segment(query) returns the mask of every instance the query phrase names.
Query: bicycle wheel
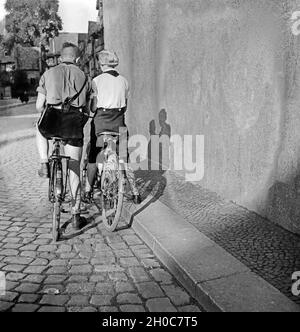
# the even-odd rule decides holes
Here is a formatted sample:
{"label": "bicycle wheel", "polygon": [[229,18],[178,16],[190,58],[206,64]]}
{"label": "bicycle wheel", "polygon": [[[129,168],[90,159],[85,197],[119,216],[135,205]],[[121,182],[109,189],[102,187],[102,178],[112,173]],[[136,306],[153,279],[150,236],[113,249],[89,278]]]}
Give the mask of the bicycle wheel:
{"label": "bicycle wheel", "polygon": [[55,199],[55,195],[54,178],[54,162],[51,162],[50,165],[50,171],[49,188],[48,194],[49,200],[49,202],[53,203]]}
{"label": "bicycle wheel", "polygon": [[53,225],[52,232],[53,240],[54,242],[58,242],[60,238],[60,227],[61,209],[61,203],[57,201],[53,204]]}
{"label": "bicycle wheel", "polygon": [[108,231],[113,232],[115,231],[120,220],[123,206],[124,194],[124,172],[119,170],[115,171],[112,171],[116,173],[111,175],[111,172],[104,171],[101,181],[102,196],[101,196],[103,224]]}
{"label": "bicycle wheel", "polygon": [[53,203],[52,227],[52,231],[53,241],[55,242],[59,241],[60,235],[60,228],[61,212],[61,208],[62,202],[61,202],[63,190],[62,175],[62,165],[58,162],[54,162],[52,180],[53,178],[55,200]]}

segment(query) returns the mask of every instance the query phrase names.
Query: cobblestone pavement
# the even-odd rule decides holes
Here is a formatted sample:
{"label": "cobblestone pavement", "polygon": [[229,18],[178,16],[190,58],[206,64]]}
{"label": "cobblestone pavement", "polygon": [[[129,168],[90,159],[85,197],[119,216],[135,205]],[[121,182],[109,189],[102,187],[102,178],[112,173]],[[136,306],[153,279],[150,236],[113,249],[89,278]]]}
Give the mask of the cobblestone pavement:
{"label": "cobblestone pavement", "polygon": [[34,140],[30,139],[25,141],[8,145],[0,149],[0,270],[6,274],[6,295],[0,297],[0,311],[28,312],[35,311],[71,311],[130,312],[149,311],[162,312],[166,311],[197,312],[201,311],[198,305],[174,279],[133,230],[129,229],[112,234],[105,231],[101,224],[96,228],[91,228],[83,234],[55,245],[51,242],[51,221],[50,206],[46,199],[47,183],[36,176],[37,158]]}
{"label": "cobblestone pavement", "polygon": [[[154,192],[160,200],[187,220],[212,240],[222,247],[247,266],[295,302],[300,305],[300,297],[294,297],[291,292],[292,284],[292,274],[300,269],[300,236],[291,233],[254,213],[232,203],[226,202],[216,195],[202,188],[183,181],[180,177],[174,174],[165,174],[161,172],[140,172],[138,176],[144,179],[145,192]],[[166,183],[169,184],[166,190]]]}

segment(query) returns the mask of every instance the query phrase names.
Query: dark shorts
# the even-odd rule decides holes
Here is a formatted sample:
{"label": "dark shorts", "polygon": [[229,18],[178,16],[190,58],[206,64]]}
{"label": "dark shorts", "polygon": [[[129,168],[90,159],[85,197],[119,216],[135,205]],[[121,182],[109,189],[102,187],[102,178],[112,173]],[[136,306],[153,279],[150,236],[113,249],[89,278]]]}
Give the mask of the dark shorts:
{"label": "dark shorts", "polygon": [[63,140],[63,145],[70,145],[70,146],[82,148],[84,145],[84,140],[82,139],[70,139],[68,140]]}
{"label": "dark shorts", "polygon": [[38,124],[38,128],[43,137],[47,138],[49,140],[55,137],[61,137],[63,145],[68,145],[76,147],[83,147],[84,143],[84,132],[83,132],[87,117],[77,108],[73,107],[67,112],[58,109],[48,104],[46,110],[42,114],[40,118]]}
{"label": "dark shorts", "polygon": [[84,139],[66,139],[62,140],[63,145],[70,145],[70,146],[82,148],[84,145]]}

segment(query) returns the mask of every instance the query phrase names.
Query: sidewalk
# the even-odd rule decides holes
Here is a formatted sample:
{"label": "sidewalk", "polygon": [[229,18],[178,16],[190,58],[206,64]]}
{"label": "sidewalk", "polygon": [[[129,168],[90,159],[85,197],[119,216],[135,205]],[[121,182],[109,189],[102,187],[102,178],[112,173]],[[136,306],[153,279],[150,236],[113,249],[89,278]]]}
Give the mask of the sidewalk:
{"label": "sidewalk", "polygon": [[[22,102],[18,99],[12,99],[10,100],[1,100],[0,103],[0,112],[8,110],[12,108],[21,107],[27,104],[21,103]],[[28,105],[34,104],[36,102],[36,98],[33,98],[31,97],[28,103]]]}
{"label": "sidewalk", "polygon": [[[172,272],[177,274],[180,280],[200,302],[208,310],[212,309],[226,311],[286,311],[300,310],[300,298],[293,297],[291,292],[292,282],[292,274],[296,271],[300,271],[300,242],[299,236],[294,235],[253,213],[232,203],[226,202],[216,195],[200,187],[187,183],[174,174],[164,174],[160,172],[137,172],[138,178],[142,179],[142,188],[143,196],[146,200],[146,205],[138,208],[131,206],[126,206],[126,216],[131,218],[135,230],[160,257]],[[154,226],[150,220],[155,216],[157,222]],[[155,197],[150,199],[150,193]]]}

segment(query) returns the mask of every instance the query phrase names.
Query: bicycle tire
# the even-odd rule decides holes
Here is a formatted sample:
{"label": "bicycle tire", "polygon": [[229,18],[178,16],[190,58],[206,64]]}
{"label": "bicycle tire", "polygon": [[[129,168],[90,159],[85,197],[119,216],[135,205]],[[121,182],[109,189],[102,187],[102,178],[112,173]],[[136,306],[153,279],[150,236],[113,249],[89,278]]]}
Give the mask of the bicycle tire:
{"label": "bicycle tire", "polygon": [[[114,202],[114,207],[115,208],[111,209],[106,208],[106,199],[104,195],[102,194],[101,198],[102,212],[103,226],[110,232],[114,232],[115,231],[117,227],[121,217],[124,199],[124,185],[125,179],[124,172],[119,170],[118,171],[118,195],[117,202]],[[101,181],[101,188],[102,190],[104,185],[105,179],[105,172],[103,172],[103,175]],[[110,211],[113,215],[108,215]],[[113,214],[112,212],[111,211],[114,210]]]}
{"label": "bicycle tire", "polygon": [[54,195],[54,176],[53,178],[54,174],[54,162],[50,162],[50,175],[49,184],[49,188],[48,192],[49,202],[53,203]]}
{"label": "bicycle tire", "polygon": [[[52,179],[53,183],[55,199],[55,201],[53,204],[52,228],[52,234],[53,240],[54,242],[58,242],[60,237],[60,230],[61,210],[61,199],[57,196],[59,196],[55,191],[58,189],[57,180],[57,175],[59,163],[54,161]],[[60,194],[61,196],[62,192],[63,188],[60,188]]]}
{"label": "bicycle tire", "polygon": [[58,201],[56,201],[53,205],[53,219],[52,232],[53,240],[54,242],[58,242],[60,238],[60,227],[61,209],[61,203]]}

